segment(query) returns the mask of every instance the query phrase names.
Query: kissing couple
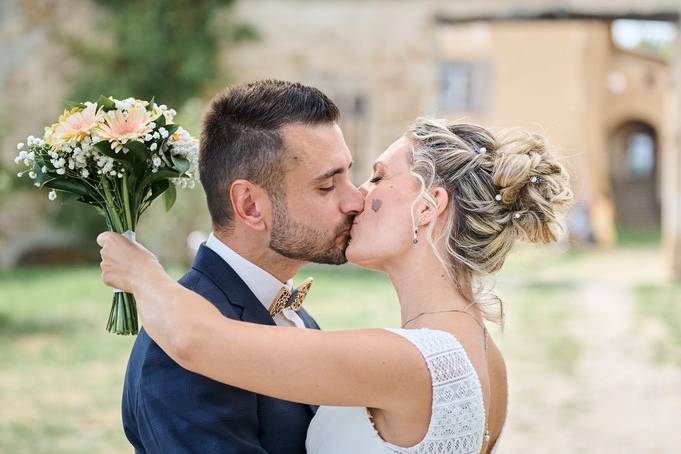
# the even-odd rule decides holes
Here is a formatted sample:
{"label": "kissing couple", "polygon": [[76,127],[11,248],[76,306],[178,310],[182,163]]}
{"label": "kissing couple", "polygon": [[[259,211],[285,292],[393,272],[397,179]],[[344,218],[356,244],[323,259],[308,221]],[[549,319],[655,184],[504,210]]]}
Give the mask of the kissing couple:
{"label": "kissing couple", "polygon": [[[191,269],[176,283],[147,249],[115,233],[100,234],[102,280],[108,285],[134,294],[143,326],[129,358],[122,401],[124,432],[137,453],[340,454],[406,453],[491,453],[498,445],[507,414],[507,380],[504,360],[484,322],[503,322],[502,302],[480,284],[501,268],[516,239],[541,243],[556,241],[562,215],[572,199],[568,174],[539,135],[515,129],[495,136],[483,127],[419,117],[375,161],[371,177],[358,188],[350,181],[351,156],[340,129],[338,107],[319,90],[297,83],[267,80],[232,87],[214,98],[203,122],[200,143],[200,174],[214,230],[198,251]],[[311,281],[294,288],[292,278],[308,262],[340,265],[346,262],[388,274],[399,298],[402,327],[323,332],[301,305]]]}

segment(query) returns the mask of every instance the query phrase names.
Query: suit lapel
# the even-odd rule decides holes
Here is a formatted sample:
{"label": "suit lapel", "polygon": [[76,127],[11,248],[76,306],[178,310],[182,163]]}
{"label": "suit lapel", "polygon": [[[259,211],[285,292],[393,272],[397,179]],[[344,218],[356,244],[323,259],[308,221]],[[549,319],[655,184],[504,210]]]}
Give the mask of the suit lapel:
{"label": "suit lapel", "polygon": [[[267,325],[276,325],[269,313],[235,271],[218,255],[212,250],[203,244],[198,251],[192,267],[210,279],[223,293],[231,305],[240,312],[240,320]],[[213,302],[224,314],[224,310],[219,303]]]}
{"label": "suit lapel", "polygon": [[[277,326],[267,310],[233,269],[217,254],[204,244],[198,250],[192,267],[210,279],[222,292],[228,301],[211,301],[226,317],[228,312],[225,305],[229,303],[235,309],[240,310],[240,320],[248,322]],[[315,328],[315,324],[307,312],[301,308],[298,313],[307,328]],[[313,415],[317,412],[318,406],[308,405]]]}

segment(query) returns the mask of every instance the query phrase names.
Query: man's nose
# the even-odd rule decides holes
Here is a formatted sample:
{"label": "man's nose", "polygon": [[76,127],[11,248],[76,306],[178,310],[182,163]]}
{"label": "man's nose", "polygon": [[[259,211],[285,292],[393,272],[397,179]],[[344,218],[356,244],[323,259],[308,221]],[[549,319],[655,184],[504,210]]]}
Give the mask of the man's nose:
{"label": "man's nose", "polygon": [[341,211],[346,214],[356,215],[362,212],[364,208],[364,200],[366,191],[352,185],[347,195],[341,204]]}
{"label": "man's nose", "polygon": [[358,189],[364,198],[366,198],[367,193],[368,195],[368,190],[367,186],[369,185],[369,181],[365,181],[364,183],[360,185]]}

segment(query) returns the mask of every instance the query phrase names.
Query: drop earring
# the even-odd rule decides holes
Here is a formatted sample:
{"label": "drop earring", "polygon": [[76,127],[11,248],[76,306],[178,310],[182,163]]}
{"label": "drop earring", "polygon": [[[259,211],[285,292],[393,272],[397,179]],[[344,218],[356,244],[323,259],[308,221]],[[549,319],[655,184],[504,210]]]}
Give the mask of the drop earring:
{"label": "drop earring", "polygon": [[418,233],[418,229],[416,227],[414,230],[412,243],[415,244],[419,243],[418,242],[418,236],[417,238]]}

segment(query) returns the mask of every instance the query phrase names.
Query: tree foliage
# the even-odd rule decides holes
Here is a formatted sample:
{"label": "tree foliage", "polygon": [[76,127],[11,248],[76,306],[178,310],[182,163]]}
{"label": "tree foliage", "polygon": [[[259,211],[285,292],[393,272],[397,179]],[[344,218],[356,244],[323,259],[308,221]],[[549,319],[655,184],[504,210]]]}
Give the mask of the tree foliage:
{"label": "tree foliage", "polygon": [[70,41],[72,49],[82,62],[83,70],[75,83],[73,97],[77,100],[96,99],[99,94],[111,95],[120,99],[131,96],[142,99],[154,99],[179,110],[185,101],[219,85],[224,87],[223,72],[219,60],[220,51],[235,42],[256,37],[254,32],[248,25],[236,23],[231,19],[232,0],[95,0],[104,13],[99,29],[105,38],[96,45],[74,40]]}

